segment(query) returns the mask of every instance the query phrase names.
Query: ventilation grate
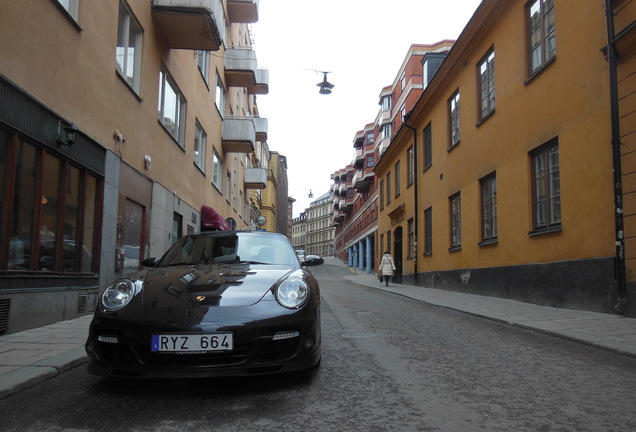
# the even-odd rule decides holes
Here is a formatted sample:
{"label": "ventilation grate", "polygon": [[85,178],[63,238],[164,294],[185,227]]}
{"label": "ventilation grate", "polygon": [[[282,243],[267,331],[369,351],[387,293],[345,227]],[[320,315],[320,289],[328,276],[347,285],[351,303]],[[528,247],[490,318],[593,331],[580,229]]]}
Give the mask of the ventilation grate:
{"label": "ventilation grate", "polygon": [[82,314],[86,313],[87,299],[87,295],[85,294],[80,294],[78,300],[78,314]]}
{"label": "ventilation grate", "polygon": [[3,334],[7,330],[8,320],[9,319],[10,299],[0,299],[0,334]]}

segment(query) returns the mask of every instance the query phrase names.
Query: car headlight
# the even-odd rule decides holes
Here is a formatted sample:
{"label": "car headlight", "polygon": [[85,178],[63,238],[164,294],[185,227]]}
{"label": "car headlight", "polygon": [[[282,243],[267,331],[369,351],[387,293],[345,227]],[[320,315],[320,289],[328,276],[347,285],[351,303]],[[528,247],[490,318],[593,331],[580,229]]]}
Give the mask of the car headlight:
{"label": "car headlight", "polygon": [[309,296],[309,289],[305,281],[299,277],[291,277],[282,282],[276,289],[276,298],[279,303],[286,308],[295,309],[301,307],[307,300]]}
{"label": "car headlight", "polygon": [[108,286],[102,295],[102,303],[105,308],[110,311],[113,311],[121,309],[129,303],[135,294],[135,286],[134,282],[128,279],[121,279]]}

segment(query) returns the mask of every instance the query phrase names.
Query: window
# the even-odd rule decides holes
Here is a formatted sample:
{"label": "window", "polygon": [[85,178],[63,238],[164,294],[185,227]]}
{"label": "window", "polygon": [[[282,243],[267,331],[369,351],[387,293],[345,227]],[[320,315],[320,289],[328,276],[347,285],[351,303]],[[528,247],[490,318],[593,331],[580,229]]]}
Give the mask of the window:
{"label": "window", "polygon": [[[83,168],[75,165],[19,137],[13,141],[10,134],[0,131],[0,167],[5,169],[0,170],[0,208],[10,207],[7,220],[3,220],[3,231],[0,236],[7,235],[0,243],[9,248],[0,253],[0,269],[7,270],[51,272],[71,272],[98,273],[99,253],[96,246],[101,216],[98,200],[102,193],[102,181]],[[11,148],[16,157],[10,160],[5,157],[11,153]]]}
{"label": "window", "polygon": [[389,111],[391,108],[391,97],[389,96],[383,96],[381,100],[382,110],[383,111]]}
{"label": "window", "polygon": [[209,79],[209,73],[210,55],[209,51],[201,50],[197,50],[197,57],[198,67],[207,86]]}
{"label": "window", "polygon": [[461,248],[461,195],[458,193],[449,198],[450,204],[451,232],[451,250],[455,250]]}
{"label": "window", "polygon": [[412,146],[407,150],[407,183],[409,186],[413,184],[415,175],[414,170],[415,172],[414,163],[414,150]]}
{"label": "window", "polygon": [[400,194],[401,193],[400,188],[401,190],[400,183],[400,161],[397,161],[395,165],[395,197],[397,198]]}
{"label": "window", "polygon": [[460,97],[459,90],[449,100],[449,114],[450,136],[450,148],[451,148],[460,142],[460,107],[459,103]]}
{"label": "window", "polygon": [[216,188],[217,190],[222,191],[222,161],[216,150],[214,148],[212,159],[212,183]]}
{"label": "window", "polygon": [[425,128],[423,132],[424,161],[424,170],[428,169],[432,164],[432,126],[430,122]]}
{"label": "window", "polygon": [[220,76],[217,72],[216,88],[215,97],[215,103],[217,108],[223,117],[224,114],[225,100],[225,90]]}
{"label": "window", "polygon": [[526,5],[526,11],[528,19],[528,23],[529,75],[533,75],[549,62],[556,54],[555,24],[554,9],[554,0],[533,0]]}
{"label": "window", "polygon": [[407,223],[408,235],[408,258],[413,258],[415,254],[415,250],[414,229],[414,219],[410,218]]}
{"label": "window", "polygon": [[379,191],[380,197],[379,195],[380,203],[380,209],[383,209],[384,207],[384,180],[381,180],[380,183]]}
{"label": "window", "polygon": [[389,172],[386,177],[386,192],[387,204],[391,203],[391,173]]}
{"label": "window", "polygon": [[226,172],[226,199],[228,203],[230,203],[232,191],[232,184],[231,173],[228,169]]}
{"label": "window", "polygon": [[207,135],[197,120],[195,123],[194,156],[194,163],[201,171],[205,173],[206,148],[207,146]]}
{"label": "window", "polygon": [[494,173],[480,180],[481,198],[482,241],[486,242],[498,239],[497,238],[497,206],[496,183],[496,175]]}
{"label": "window", "polygon": [[371,144],[374,143],[375,139],[375,133],[373,132],[369,132],[367,136],[367,144]]}
{"label": "window", "polygon": [[116,57],[117,67],[117,71],[136,93],[139,93],[140,87],[141,54],[142,34],[140,27],[124,3],[120,1],[117,40]]}
{"label": "window", "polygon": [[384,249],[390,253],[391,253],[391,242],[392,244],[391,237],[391,231],[387,231],[387,240],[386,249]]}
{"label": "window", "polygon": [[181,147],[184,147],[185,113],[186,104],[182,95],[173,81],[162,67],[160,71],[159,88],[159,105],[158,107],[159,121]]}
{"label": "window", "polygon": [[559,160],[558,141],[556,139],[531,153],[532,164],[533,188],[533,216],[534,230],[538,230],[556,227],[560,227],[561,223],[560,183]]}
{"label": "window", "polygon": [[478,66],[479,79],[480,85],[480,97],[481,101],[480,112],[480,120],[482,120],[494,111],[495,107],[495,55],[494,51],[491,51]]}
{"label": "window", "polygon": [[234,158],[233,178],[232,199],[232,207],[236,212],[237,208],[237,192],[238,188],[237,184],[238,174],[238,162],[239,162],[237,157]]}
{"label": "window", "polygon": [[424,227],[425,231],[424,238],[424,255],[432,255],[432,208],[430,207],[424,211]]}
{"label": "window", "polygon": [[387,139],[391,137],[391,124],[389,123],[382,125],[382,137],[383,139]]}
{"label": "window", "polygon": [[57,0],[59,4],[63,7],[74,20],[77,21],[78,17],[78,4],[79,0]]}
{"label": "window", "polygon": [[371,155],[367,155],[367,161],[366,165],[368,168],[372,168],[374,165],[374,156],[372,153]]}

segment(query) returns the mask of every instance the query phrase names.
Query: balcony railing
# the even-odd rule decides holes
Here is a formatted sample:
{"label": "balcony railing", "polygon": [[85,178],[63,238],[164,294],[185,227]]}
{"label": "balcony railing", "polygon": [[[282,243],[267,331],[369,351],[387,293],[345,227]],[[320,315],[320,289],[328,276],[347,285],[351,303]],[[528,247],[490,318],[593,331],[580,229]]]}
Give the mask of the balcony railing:
{"label": "balcony railing", "polygon": [[222,144],[224,152],[241,153],[251,153],[254,149],[256,137],[256,131],[254,119],[251,117],[227,117],[223,120],[222,129]]}
{"label": "balcony railing", "polygon": [[229,87],[239,87],[246,88],[250,94],[267,94],[269,85],[269,71],[265,69],[258,69],[256,55],[254,50],[248,47],[230,47],[225,54],[225,76],[226,82]]}
{"label": "balcony railing", "polygon": [[217,51],[224,44],[226,27],[225,18],[222,0],[152,0],[151,8],[155,24],[171,49],[183,49]]}
{"label": "balcony railing", "polygon": [[227,0],[227,5],[229,20],[233,23],[254,23],[258,21],[259,4],[259,0]]}
{"label": "balcony railing", "polygon": [[245,172],[244,187],[247,189],[265,189],[267,185],[267,168],[251,167],[245,168]]}

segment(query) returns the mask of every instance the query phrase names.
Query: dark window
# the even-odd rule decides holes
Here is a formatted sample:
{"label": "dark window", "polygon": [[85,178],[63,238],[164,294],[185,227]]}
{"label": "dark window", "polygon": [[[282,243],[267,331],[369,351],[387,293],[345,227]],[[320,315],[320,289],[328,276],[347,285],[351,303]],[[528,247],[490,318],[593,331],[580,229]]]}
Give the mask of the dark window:
{"label": "dark window", "polygon": [[423,138],[424,156],[424,171],[432,165],[432,125],[430,122],[425,128],[423,133],[424,139]]}
{"label": "dark window", "polygon": [[494,173],[480,180],[481,196],[481,207],[482,237],[482,241],[493,240],[497,238],[497,204],[496,181],[496,175]]}
{"label": "dark window", "polygon": [[424,226],[425,230],[424,245],[424,255],[428,255],[432,254],[432,208],[430,207],[424,211]]}
{"label": "dark window", "polygon": [[546,228],[561,226],[560,178],[558,141],[556,139],[536,150],[531,153],[532,165],[533,195],[533,216],[534,230],[538,230]]}
{"label": "dark window", "polygon": [[460,140],[460,95],[458,90],[448,101],[449,119],[449,135],[450,139],[449,148],[451,148],[458,144]]}
{"label": "dark window", "polygon": [[414,150],[412,146],[407,150],[407,184],[410,186],[414,181],[415,176],[414,169]]}
{"label": "dark window", "polygon": [[457,249],[461,247],[461,195],[458,193],[452,196],[451,196],[449,200],[450,204],[451,234],[451,249]]}

